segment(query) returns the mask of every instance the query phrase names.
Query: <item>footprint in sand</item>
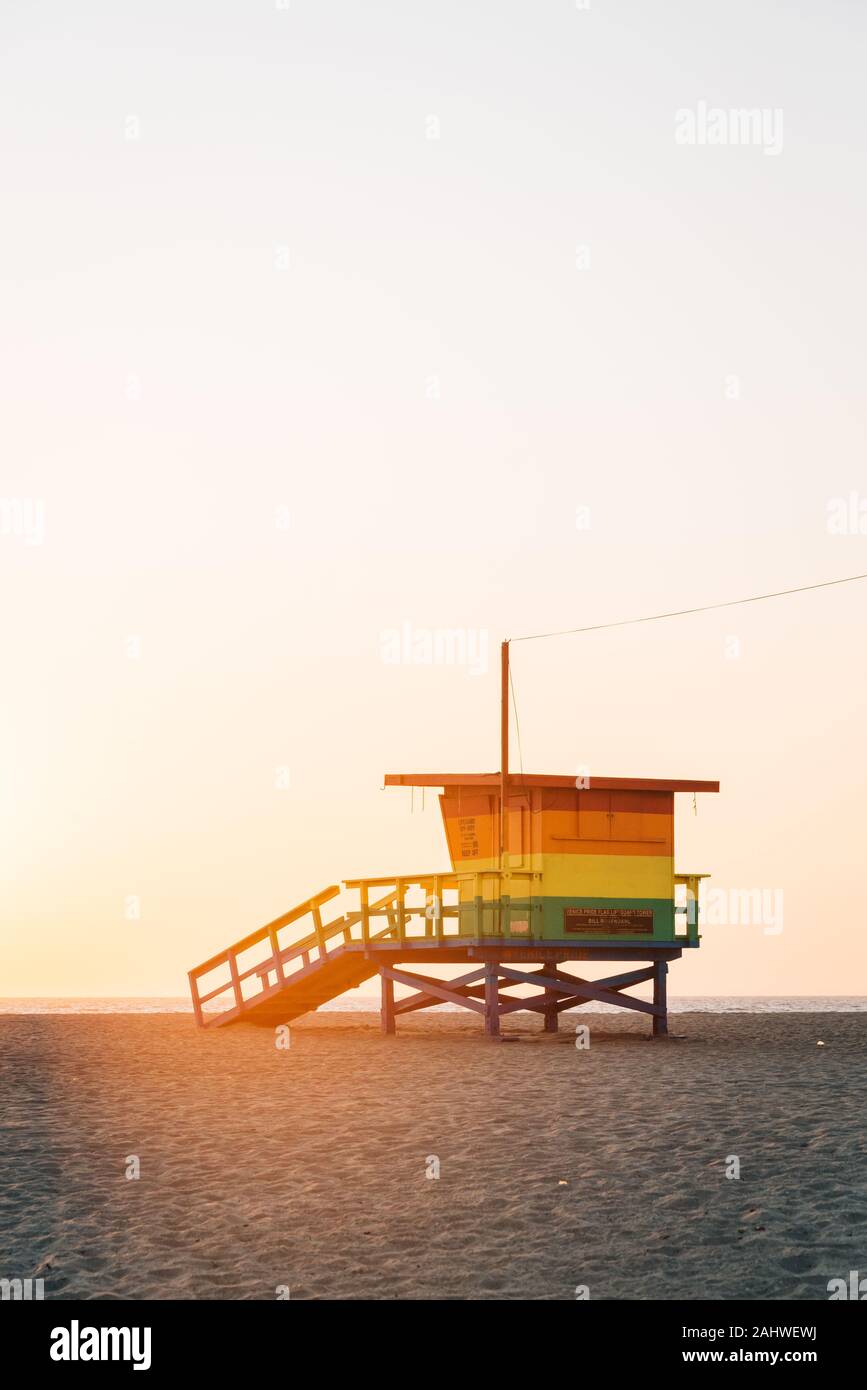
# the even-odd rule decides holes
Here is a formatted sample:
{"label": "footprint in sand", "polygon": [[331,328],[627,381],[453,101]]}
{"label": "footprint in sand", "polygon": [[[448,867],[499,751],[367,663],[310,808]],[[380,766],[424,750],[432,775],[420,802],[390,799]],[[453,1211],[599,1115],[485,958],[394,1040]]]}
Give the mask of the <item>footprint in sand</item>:
{"label": "footprint in sand", "polygon": [[812,1255],[805,1253],[801,1253],[784,1257],[779,1262],[781,1267],[788,1272],[794,1274],[802,1274],[810,1272],[814,1268],[816,1263],[815,1259]]}

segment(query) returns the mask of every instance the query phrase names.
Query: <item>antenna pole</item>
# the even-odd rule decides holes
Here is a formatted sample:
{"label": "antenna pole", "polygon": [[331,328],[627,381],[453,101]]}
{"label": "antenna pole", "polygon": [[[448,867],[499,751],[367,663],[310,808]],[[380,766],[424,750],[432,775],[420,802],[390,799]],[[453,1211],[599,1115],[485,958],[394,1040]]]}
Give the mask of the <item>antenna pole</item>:
{"label": "antenna pole", "polygon": [[503,641],[501,645],[501,712],[500,735],[500,856],[501,868],[505,868],[505,857],[507,850],[507,791],[509,772],[509,641]]}

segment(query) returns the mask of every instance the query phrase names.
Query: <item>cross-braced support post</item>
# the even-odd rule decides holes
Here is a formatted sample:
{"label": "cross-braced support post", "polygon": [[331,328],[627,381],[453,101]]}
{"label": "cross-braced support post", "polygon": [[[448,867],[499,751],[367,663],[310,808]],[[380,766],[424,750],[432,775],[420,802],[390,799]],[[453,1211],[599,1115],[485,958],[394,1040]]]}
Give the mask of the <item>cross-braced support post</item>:
{"label": "cross-braced support post", "polygon": [[395,1033],[394,984],[392,978],[383,971],[380,971],[381,983],[381,1029],[383,1034],[390,1035]]}
{"label": "cross-braced support post", "polygon": [[559,1012],[556,1000],[556,996],[546,991],[546,1005],[543,1010],[544,1024],[544,1032],[549,1033],[557,1033],[559,1024]]}
{"label": "cross-braced support post", "polygon": [[500,1036],[500,1009],[498,985],[499,981],[499,968],[496,963],[488,962],[485,968],[484,984],[485,988],[485,1009],[484,1014],[486,1034],[491,1037]]}
{"label": "cross-braced support post", "polygon": [[[668,1033],[666,991],[667,960],[658,958],[643,967],[592,981],[569,974],[559,963],[533,962],[538,967],[531,971],[495,959],[476,964],[466,973],[449,980],[419,974],[390,963],[379,966],[382,991],[381,1027],[384,1034],[394,1034],[397,1016],[443,1003],[458,1005],[483,1016],[486,1036],[499,1037],[502,1016],[528,1010],[542,1015],[546,1033],[557,1033],[560,1012],[596,1002],[653,1015],[653,1036],[664,1036]],[[637,998],[626,991],[632,986],[653,981],[653,1003]],[[506,992],[515,985],[533,985],[540,992],[519,998]],[[395,1002],[394,984],[412,989],[412,993]]]}
{"label": "cross-braced support post", "polygon": [[663,960],[654,961],[653,991],[653,1004],[660,1012],[653,1014],[653,1036],[667,1036],[668,1032],[667,1007],[667,980],[668,964]]}

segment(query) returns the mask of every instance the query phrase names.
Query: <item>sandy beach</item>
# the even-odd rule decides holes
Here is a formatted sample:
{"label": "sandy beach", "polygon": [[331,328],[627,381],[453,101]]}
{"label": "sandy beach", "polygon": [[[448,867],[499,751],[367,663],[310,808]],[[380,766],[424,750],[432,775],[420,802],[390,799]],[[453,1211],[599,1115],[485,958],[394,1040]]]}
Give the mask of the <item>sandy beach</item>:
{"label": "sandy beach", "polygon": [[[0,1016],[0,1277],[43,1277],[46,1298],[273,1299],[282,1286],[295,1299],[573,1299],[580,1284],[596,1299],[826,1299],[828,1279],[867,1269],[867,1159],[863,1129],[867,1097],[867,1014],[694,1014],[672,1015],[673,1039],[650,1041],[646,1020],[570,1015],[558,1036],[545,1036],[530,1015],[508,1019],[504,1042],[487,1041],[476,1019],[434,1014],[400,1020],[398,1037],[383,1038],[373,1014],[321,1014],[292,1025],[290,1048],[277,1050],[273,1032],[248,1026],[200,1032],[182,1015]],[[590,1050],[575,1049],[574,1028],[579,1021],[591,1026]],[[726,1178],[726,1160],[739,1157],[741,1178]]]}

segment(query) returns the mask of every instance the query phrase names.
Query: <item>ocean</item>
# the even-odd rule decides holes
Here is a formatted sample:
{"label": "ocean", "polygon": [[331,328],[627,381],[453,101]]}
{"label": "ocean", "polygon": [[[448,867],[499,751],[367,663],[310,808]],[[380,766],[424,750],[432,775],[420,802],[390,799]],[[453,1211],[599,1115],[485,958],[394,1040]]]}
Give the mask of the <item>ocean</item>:
{"label": "ocean", "polygon": [[[729,1013],[734,1012],[761,1013],[867,1013],[867,996],[680,996],[668,995],[669,1012]],[[0,1014],[139,1014],[192,1013],[191,1001],[183,997],[31,997],[32,998],[0,998]],[[379,993],[356,993],[333,1000],[322,1007],[319,1012],[376,1012],[379,1008]],[[619,1014],[621,1010],[599,1003],[589,1006],[589,1012]],[[445,1012],[462,1012],[457,1005],[441,1004],[439,1010]]]}

